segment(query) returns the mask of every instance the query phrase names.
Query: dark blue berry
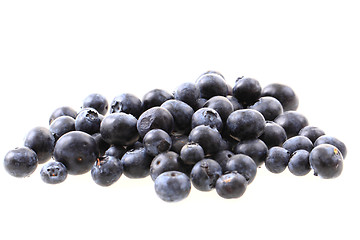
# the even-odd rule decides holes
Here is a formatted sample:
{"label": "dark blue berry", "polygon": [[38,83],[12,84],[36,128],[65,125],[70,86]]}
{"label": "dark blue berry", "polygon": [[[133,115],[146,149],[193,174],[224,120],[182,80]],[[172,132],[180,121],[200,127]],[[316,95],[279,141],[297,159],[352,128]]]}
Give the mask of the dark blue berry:
{"label": "dark blue berry", "polygon": [[268,96],[264,96],[266,97],[261,97],[259,100],[249,107],[251,109],[257,110],[258,111],[264,116],[265,120],[272,121],[278,116],[283,113],[283,108],[280,102],[275,98]]}
{"label": "dark blue berry", "polygon": [[237,154],[232,156],[229,160],[226,165],[226,171],[231,172],[235,171],[244,176],[248,183],[249,184],[254,180],[257,172],[257,166],[253,159],[250,157],[246,155],[242,154]]}
{"label": "dark blue berry", "polygon": [[96,109],[90,108],[85,108],[79,112],[75,120],[75,130],[78,131],[82,131],[87,133],[91,135],[91,134],[98,133],[100,130],[100,125],[104,117],[95,110]]}
{"label": "dark blue berry", "polygon": [[60,107],[54,110],[49,119],[49,124],[50,124],[57,118],[61,116],[69,116],[75,119],[77,115],[77,110],[76,112],[73,108],[66,106],[62,106],[64,107]]}
{"label": "dark blue berry", "polygon": [[61,116],[57,118],[50,124],[49,129],[49,130],[54,137],[56,142],[62,135],[71,131],[75,131],[75,119],[71,117],[67,116]]}
{"label": "dark blue berry", "polygon": [[106,116],[101,123],[100,128],[100,132],[103,138],[107,143],[116,145],[129,146],[135,143],[139,139],[139,135],[137,131],[137,119],[133,115],[124,113],[114,113]]}
{"label": "dark blue berry", "polygon": [[177,87],[174,93],[174,95],[175,99],[179,100],[185,103],[186,103],[194,109],[197,109],[197,99],[200,98],[200,91],[198,87],[193,83],[186,82],[188,83],[184,83]]}
{"label": "dark blue berry", "polygon": [[188,137],[187,135],[183,135],[171,134],[170,137],[171,135],[172,142],[172,146],[170,150],[179,154],[180,154],[182,147],[188,143]]}
{"label": "dark blue berry", "polygon": [[315,147],[310,153],[309,158],[310,164],[314,171],[314,174],[319,176],[325,179],[329,179],[338,177],[341,173],[343,168],[343,158],[341,153],[339,149],[332,145],[328,144],[320,144]]}
{"label": "dark blue berry", "polygon": [[265,161],[265,166],[270,172],[275,173],[280,173],[284,171],[288,165],[288,163],[290,159],[290,152],[285,149],[284,148],[275,146],[269,149],[268,155]]}
{"label": "dark blue berry", "polygon": [[93,166],[91,170],[91,174],[92,178],[97,185],[104,186],[104,187],[109,186],[115,183],[121,176],[123,172],[123,168],[122,164],[118,158],[111,156],[107,156],[97,159],[97,161]]}
{"label": "dark blue berry", "polygon": [[99,156],[101,156],[105,155],[105,152],[109,149],[110,145],[110,144],[105,141],[100,133],[96,133],[91,136],[95,139],[95,140],[99,150]]}
{"label": "dark blue berry", "polygon": [[191,121],[194,111],[189,105],[181,101],[171,99],[173,100],[168,100],[160,106],[166,109],[172,114],[174,121],[174,125],[173,132],[174,132],[178,134],[187,134],[190,132],[191,128]]}
{"label": "dark blue berry", "polygon": [[222,169],[220,165],[215,161],[211,159],[203,159],[195,164],[192,169],[190,176],[191,181],[194,187],[199,190],[202,191],[209,191],[213,189],[215,187],[217,179],[222,175]]}
{"label": "dark blue berry", "polygon": [[303,176],[309,173],[311,169],[309,161],[309,152],[305,150],[301,149],[296,151],[291,155],[290,160],[288,164],[288,168],[291,173],[297,176]]}
{"label": "dark blue berry", "polygon": [[310,126],[306,126],[300,130],[299,135],[307,137],[313,142],[311,143],[315,143],[315,142],[320,136],[325,135],[325,132],[319,128],[318,127]]}
{"label": "dark blue berry", "polygon": [[166,101],[172,99],[174,99],[174,96],[166,91],[161,89],[153,89],[145,94],[142,99],[144,111],[153,107],[159,106],[165,102]]}
{"label": "dark blue berry", "polygon": [[276,123],[283,127],[286,132],[288,138],[298,135],[299,131],[303,128],[308,125],[308,121],[305,116],[295,111],[287,111],[277,117],[274,121]]}
{"label": "dark blue berry", "polygon": [[227,85],[224,79],[221,75],[214,73],[205,73],[198,78],[195,83],[196,85],[199,89],[201,98],[209,99],[214,96],[226,96],[227,94]]}
{"label": "dark blue berry", "polygon": [[55,146],[55,139],[51,132],[47,128],[41,127],[36,127],[34,128],[28,132],[27,136],[25,137],[24,146],[29,148],[35,151],[36,154],[38,159],[39,164],[47,162],[51,157]]}
{"label": "dark blue berry", "polygon": [[36,154],[32,149],[25,147],[22,147],[18,148],[13,149],[15,150],[11,150],[5,155],[4,162],[4,166],[6,171],[11,175],[15,177],[21,178],[30,176],[35,170],[38,164],[38,159]]}
{"label": "dark blue berry", "polygon": [[236,146],[234,150],[234,153],[239,154],[243,154],[248,156],[252,158],[258,167],[264,163],[268,153],[268,149],[265,143],[259,139],[252,139],[250,140],[246,140],[239,142]]}
{"label": "dark blue berry", "polygon": [[191,183],[189,177],[185,174],[181,172],[175,171],[167,171],[158,176],[155,181],[155,191],[158,196],[163,200],[167,202],[176,202],[182,200],[188,196],[190,192],[191,188]]}
{"label": "dark blue berry", "polygon": [[172,145],[172,141],[171,138],[168,133],[161,129],[153,129],[146,133],[146,134],[143,139],[143,146],[144,146],[147,153],[148,154],[152,156],[155,156],[161,153],[166,152],[170,149]]}
{"label": "dark blue berry", "polygon": [[178,171],[182,172],[186,169],[184,169],[184,164],[177,153],[171,151],[167,151],[169,152],[162,153],[156,156],[152,161],[150,167],[150,175],[152,179],[153,180],[154,180],[162,173],[168,171]]}
{"label": "dark blue berry", "polygon": [[191,128],[195,128],[197,126],[203,125],[213,127],[211,128],[215,128],[220,132],[221,132],[223,128],[223,123],[221,118],[217,111],[213,109],[204,107],[197,110],[192,116],[191,124]]}
{"label": "dark blue berry", "polygon": [[236,172],[230,172],[219,177],[216,183],[216,191],[218,195],[226,199],[229,199],[238,198],[242,196],[246,190],[248,183],[248,181],[240,174]]}
{"label": "dark blue berry", "polygon": [[322,144],[329,144],[335,146],[342,154],[343,158],[345,158],[347,154],[347,150],[346,146],[343,142],[336,138],[328,135],[322,135],[324,136],[320,136],[316,141],[315,140],[314,147],[319,145]]}
{"label": "dark blue berry", "polygon": [[146,133],[152,129],[161,129],[165,131],[170,134],[172,132],[174,125],[174,120],[172,115],[167,109],[160,107],[153,107],[143,112],[140,116],[137,122],[137,130],[142,138],[143,137],[144,137]]}
{"label": "dark blue berry", "polygon": [[83,102],[83,108],[92,108],[96,110],[99,114],[104,115],[107,113],[108,109],[108,102],[106,98],[100,94],[93,93],[95,94],[91,94],[86,97]]}
{"label": "dark blue berry", "polygon": [[46,183],[51,184],[57,184],[63,182],[67,177],[68,173],[66,168],[62,163],[58,162],[47,162],[42,168],[40,172],[41,179]]}
{"label": "dark blue berry", "polygon": [[264,131],[260,137],[258,138],[260,139],[266,144],[269,149],[275,146],[282,146],[282,144],[286,141],[287,137],[285,130],[278,124],[277,123],[268,121],[269,122],[266,122]]}
{"label": "dark blue berry", "polygon": [[226,170],[226,165],[230,159],[231,157],[235,155],[234,153],[228,150],[224,150],[220,151],[211,157],[218,162],[221,167],[223,172],[227,171]]}
{"label": "dark blue berry", "polygon": [[73,131],[63,135],[56,143],[53,156],[55,160],[64,164],[67,169],[69,174],[77,175],[86,173],[91,169],[94,163],[97,159],[99,155],[99,152],[97,144],[94,138],[90,135],[86,133],[79,131]]}
{"label": "dark blue berry", "polygon": [[237,98],[240,103],[244,105],[250,105],[254,103],[260,98],[261,94],[261,87],[259,82],[255,79],[251,78],[246,78],[242,77],[237,79],[233,88],[233,96]]}
{"label": "dark blue berry", "polygon": [[[121,159],[126,152],[126,149],[122,146],[112,145],[106,150],[104,155],[111,156],[113,156],[117,158]],[[136,149],[137,148],[133,146],[132,149]]]}
{"label": "dark blue berry", "polygon": [[284,142],[282,147],[289,151],[290,155],[291,154],[297,150],[303,149],[309,152],[312,150],[313,146],[311,140],[304,136],[295,136],[288,139]]}
{"label": "dark blue berry", "polygon": [[270,96],[275,98],[279,100],[283,107],[284,111],[296,110],[298,107],[299,103],[298,98],[293,90],[288,86],[282,84],[274,83],[263,88],[262,92],[262,96]]}
{"label": "dark blue berry", "polygon": [[233,111],[240,110],[238,109],[242,109],[245,107],[241,106],[243,105],[239,103],[237,99],[233,96],[228,95],[226,98],[230,101],[233,106]]}
{"label": "dark blue berry", "polygon": [[132,149],[126,152],[121,159],[121,161],[123,165],[123,172],[126,177],[138,179],[139,178],[144,178],[150,174],[150,165],[152,161],[153,158],[149,155],[146,152],[145,148],[141,147],[140,148]]}
{"label": "dark blue berry", "polygon": [[210,108],[215,110],[220,116],[224,124],[225,123],[228,117],[234,110],[232,103],[225,97],[223,96],[215,96],[211,98],[204,104],[205,109],[206,108]]}
{"label": "dark blue berry", "polygon": [[203,148],[205,155],[215,154],[216,153],[220,150],[222,137],[220,133],[215,129],[212,128],[208,126],[201,125],[196,127],[190,132],[188,141],[191,142],[197,143]]}
{"label": "dark blue berry", "polygon": [[115,97],[111,103],[110,112],[111,113],[117,113],[122,112],[133,115],[134,117],[138,118],[141,114],[143,109],[143,105],[142,102],[139,98],[132,94],[128,93],[125,93]]}
{"label": "dark blue berry", "polygon": [[182,148],[180,152],[180,156],[183,162],[190,165],[193,165],[203,159],[204,159],[205,156],[203,148],[197,143],[186,143]]}

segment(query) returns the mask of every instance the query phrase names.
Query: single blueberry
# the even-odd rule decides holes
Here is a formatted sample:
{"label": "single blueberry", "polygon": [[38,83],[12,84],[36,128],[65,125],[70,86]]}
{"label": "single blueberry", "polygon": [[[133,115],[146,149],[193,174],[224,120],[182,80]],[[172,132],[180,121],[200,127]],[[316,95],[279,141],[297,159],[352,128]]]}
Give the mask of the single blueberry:
{"label": "single blueberry", "polygon": [[68,106],[62,106],[64,107],[60,107],[54,110],[49,119],[49,124],[50,124],[57,118],[61,116],[69,116],[75,119],[77,115],[77,111],[76,111],[72,108]]}
{"label": "single blueberry", "polygon": [[196,127],[197,126],[203,125],[213,127],[211,128],[215,128],[220,132],[221,132],[223,128],[223,123],[221,118],[217,111],[213,109],[204,107],[199,109],[192,115],[191,126],[192,129]]}
{"label": "single blueberry", "polygon": [[75,131],[75,119],[69,116],[61,116],[57,118],[50,124],[49,129],[49,130],[54,137],[56,142],[62,135],[71,131]]}
{"label": "single blueberry", "polygon": [[265,127],[264,131],[261,136],[260,134],[259,140],[260,139],[266,144],[269,149],[275,146],[282,146],[282,145],[287,139],[287,138],[286,132],[283,127],[276,123],[275,122],[267,121],[265,125]]}
{"label": "single blueberry", "polygon": [[172,99],[174,99],[174,96],[166,91],[161,89],[153,89],[145,94],[142,99],[144,111],[153,107],[159,106],[165,102],[166,101]]}
{"label": "single blueberry", "polygon": [[20,147],[9,151],[5,156],[4,161],[4,166],[6,171],[11,175],[18,178],[27,177],[31,175],[35,170],[38,164],[38,159],[36,153],[31,149],[27,147]]}
{"label": "single blueberry", "polygon": [[172,115],[167,109],[160,107],[153,107],[143,112],[140,116],[137,122],[137,130],[141,137],[144,137],[146,133],[152,129],[161,129],[170,134],[172,131],[174,127],[174,120]]}
{"label": "single blueberry", "polygon": [[171,137],[170,137],[168,133],[161,129],[153,129],[146,133],[143,139],[143,146],[144,146],[147,153],[148,154],[152,156],[155,156],[163,152],[170,150],[172,143]]}
{"label": "single blueberry", "polygon": [[85,108],[79,112],[75,120],[75,130],[78,131],[82,131],[87,133],[91,135],[91,134],[98,133],[100,130],[100,125],[104,117],[100,114],[95,109],[91,108]]}
{"label": "single blueberry", "polygon": [[295,111],[287,111],[277,117],[274,121],[276,123],[283,127],[286,132],[288,138],[298,135],[299,131],[303,128],[308,125],[308,121],[306,117],[303,115]]}
{"label": "single blueberry", "polygon": [[46,183],[51,184],[57,184],[62,182],[66,179],[68,174],[67,171],[66,167],[61,163],[59,162],[47,162],[42,168],[40,172],[41,179]]}
{"label": "single blueberry", "polygon": [[347,154],[347,150],[346,146],[343,142],[336,138],[328,135],[324,135],[322,136],[321,136],[315,141],[314,146],[315,147],[321,144],[329,144],[335,146],[342,154],[343,158],[345,158]]}
{"label": "single blueberry", "polygon": [[194,165],[195,164],[201,160],[204,159],[205,156],[203,148],[197,143],[186,143],[182,148],[180,152],[180,156],[183,162],[190,165]]}
{"label": "single blueberry", "polygon": [[252,139],[250,140],[245,140],[238,143],[235,148],[234,151],[235,154],[243,154],[248,156],[252,158],[256,164],[257,166],[261,166],[264,163],[268,153],[268,149],[265,143],[259,139]]}
{"label": "single blueberry", "polygon": [[307,137],[313,142],[311,143],[315,143],[316,140],[321,136],[325,135],[325,132],[319,128],[318,127],[310,126],[306,126],[300,130],[299,135]]}
{"label": "single blueberry", "polygon": [[263,88],[261,96],[270,96],[275,98],[279,100],[283,107],[284,111],[296,110],[298,108],[299,102],[297,95],[295,93],[290,87],[283,84],[273,83]]}
{"label": "single blueberry", "polygon": [[152,161],[153,158],[149,155],[146,152],[145,148],[142,147],[134,149],[131,149],[126,152],[121,159],[121,161],[123,165],[123,172],[126,177],[135,179],[147,177],[150,173],[150,165]]}
{"label": "single blueberry", "polygon": [[92,108],[96,110],[99,114],[104,115],[107,113],[108,109],[108,102],[106,98],[102,95],[100,94],[94,93],[89,95],[84,99],[82,108]]}
{"label": "single blueberry", "polygon": [[332,145],[328,144],[320,144],[315,147],[310,153],[309,160],[310,164],[314,171],[314,174],[319,176],[325,179],[329,179],[338,177],[341,173],[343,168],[343,158],[341,153],[339,149]]}
{"label": "single blueberry", "polygon": [[313,146],[311,140],[304,136],[295,136],[288,139],[284,142],[282,147],[289,151],[290,155],[291,154],[297,150],[303,149],[309,152],[312,150]]}
{"label": "single blueberry", "polygon": [[265,161],[265,166],[270,172],[275,173],[280,173],[284,171],[288,165],[288,163],[290,159],[290,152],[285,149],[284,148],[275,146],[269,149],[268,155]]}
{"label": "single blueberry", "polygon": [[121,176],[123,172],[123,168],[122,164],[118,158],[111,156],[103,156],[105,157],[98,158],[96,164],[95,162],[91,170],[91,174],[92,178],[96,184],[106,187],[111,185],[115,183]]}
{"label": "single blueberry", "polygon": [[208,126],[201,125],[196,127],[190,132],[188,140],[191,142],[197,143],[203,148],[205,155],[205,156],[216,153],[220,150],[222,137],[220,133],[215,129],[212,128]]}
{"label": "single blueberry", "polygon": [[250,109],[253,109],[258,111],[264,116],[265,120],[272,121],[278,116],[283,113],[283,108],[280,102],[275,98],[268,96],[264,96],[266,97],[261,97],[258,101],[253,104],[254,105],[249,106]]}
{"label": "single blueberry", "polygon": [[111,113],[117,113],[122,112],[133,115],[136,119],[137,118],[141,115],[143,109],[143,105],[141,100],[139,98],[132,94],[128,93],[125,93],[115,97],[111,103],[110,112]]}
{"label": "single blueberry", "polygon": [[253,181],[256,175],[257,171],[257,166],[253,159],[250,157],[246,155],[242,154],[237,154],[232,156],[229,160],[226,165],[226,171],[232,172],[235,171],[244,176],[248,183],[249,184]]}
{"label": "single blueberry", "polygon": [[159,198],[167,202],[177,202],[184,199],[189,195],[191,188],[191,183],[189,177],[185,174],[181,172],[175,171],[168,171],[161,174],[156,178],[154,188],[155,186],[155,191]]}
{"label": "single blueberry", "polygon": [[174,121],[174,125],[173,132],[177,133],[178,134],[187,134],[190,132],[191,128],[191,121],[194,111],[189,105],[181,101],[172,99],[165,102],[161,105],[161,106],[169,111],[173,117]]}
{"label": "single blueberry", "polygon": [[29,148],[35,151],[35,152],[37,156],[39,164],[47,162],[51,157],[52,156],[55,145],[55,139],[51,132],[47,128],[43,127],[35,127],[29,131],[26,137],[25,136],[24,146]]}
{"label": "single blueberry", "polygon": [[191,171],[190,178],[192,183],[195,188],[201,191],[209,191],[215,188],[216,182],[218,178],[222,175],[222,169],[218,162],[215,161],[211,159],[203,159],[195,164],[192,169]]}
{"label": "single blueberry", "polygon": [[291,173],[297,176],[303,176],[309,173],[311,169],[309,161],[309,152],[303,149],[301,149],[296,151],[291,155],[290,160],[288,164],[288,168]]}
{"label": "single blueberry", "polygon": [[244,176],[240,174],[235,171],[236,172],[231,172],[223,175],[219,177],[216,183],[216,191],[218,195],[226,199],[229,199],[238,198],[242,196],[246,190],[248,183]]}

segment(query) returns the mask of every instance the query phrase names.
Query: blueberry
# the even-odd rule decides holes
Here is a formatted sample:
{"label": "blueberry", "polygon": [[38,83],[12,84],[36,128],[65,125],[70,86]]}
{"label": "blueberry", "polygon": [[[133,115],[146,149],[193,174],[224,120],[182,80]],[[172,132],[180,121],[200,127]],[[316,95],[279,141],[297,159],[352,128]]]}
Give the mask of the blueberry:
{"label": "blueberry", "polygon": [[55,143],[55,139],[54,137],[49,130],[49,129],[42,127],[36,127],[31,130],[28,133],[26,137],[24,142],[24,146],[30,148],[36,152],[39,164],[44,163],[50,159],[52,155],[54,149]]}
{"label": "blueberry", "polygon": [[209,99],[214,96],[226,96],[227,94],[227,85],[223,77],[218,74],[214,73],[205,73],[198,78],[195,83],[198,88],[199,88],[201,98]]}
{"label": "blueberry", "polygon": [[104,186],[104,187],[109,186],[115,183],[121,176],[123,172],[123,167],[119,159],[115,157],[111,156],[106,156],[98,159],[96,163],[93,166],[91,170],[91,174],[92,178],[97,185]]}
{"label": "blueberry", "polygon": [[294,91],[288,86],[281,84],[275,83],[267,86],[263,88],[262,92],[262,96],[270,96],[275,98],[279,100],[283,107],[284,111],[296,110],[298,107],[299,103],[298,98]]}
{"label": "blueberry", "polygon": [[91,134],[98,133],[100,130],[100,125],[103,119],[103,116],[96,111],[95,109],[91,108],[85,108],[79,112],[75,120],[75,130],[78,131],[82,131],[87,133],[91,135]]}
{"label": "blueberry", "polygon": [[71,117],[67,116],[61,116],[57,118],[50,124],[49,129],[52,135],[54,136],[56,142],[62,135],[63,135],[68,132],[73,131],[75,131],[75,119]]}
{"label": "blueberry", "polygon": [[96,142],[97,145],[99,150],[99,156],[103,156],[110,146],[110,144],[105,141],[100,133],[96,133],[92,135],[92,136]]}
{"label": "blueberry", "polygon": [[332,145],[328,144],[320,144],[315,147],[310,153],[309,160],[310,164],[314,171],[314,174],[319,176],[325,179],[329,179],[338,177],[341,173],[343,168],[343,158],[341,153],[338,148]]}
{"label": "blueberry", "polygon": [[300,130],[299,135],[307,137],[313,142],[311,143],[315,143],[315,142],[320,136],[325,135],[325,132],[319,128],[318,127],[310,126],[306,126]]}
{"label": "blueberry", "polygon": [[166,91],[161,89],[153,89],[145,94],[142,99],[144,111],[153,107],[159,106],[165,102],[166,101],[172,99],[174,99],[174,96]]}
{"label": "blueberry", "polygon": [[190,132],[191,128],[191,120],[194,112],[192,108],[187,104],[181,101],[171,99],[173,100],[168,100],[161,105],[161,106],[169,111],[173,117],[174,121],[174,127],[173,132],[177,133],[178,134],[187,134]]}
{"label": "blueberry", "polygon": [[100,94],[99,94],[94,93],[89,95],[84,99],[82,108],[92,108],[96,110],[99,114],[104,115],[107,113],[108,109],[108,102],[106,98]]}
{"label": "blueberry", "polygon": [[243,105],[239,103],[237,99],[233,96],[228,95],[226,98],[230,101],[233,106],[233,111],[240,110],[238,109],[242,109],[245,107],[241,106]]}
{"label": "blueberry", "polygon": [[192,115],[191,126],[192,129],[196,127],[197,126],[203,125],[213,127],[211,128],[215,128],[220,132],[221,132],[223,128],[223,123],[221,118],[217,111],[213,109],[204,107],[199,109]]}
{"label": "blueberry", "polygon": [[79,131],[73,131],[63,135],[56,143],[53,156],[55,160],[64,164],[67,169],[69,174],[76,175],[83,174],[89,171],[92,167],[94,163],[97,159],[99,155],[99,151],[96,142],[92,136],[86,133]]}
{"label": "blueberry", "polygon": [[225,97],[221,96],[215,96],[211,98],[204,104],[205,109],[206,108],[210,108],[215,110],[220,116],[223,122],[225,123],[228,117],[234,110],[232,103]]}
{"label": "blueberry", "polygon": [[57,184],[63,182],[67,177],[68,173],[66,168],[62,163],[58,162],[47,162],[42,168],[40,172],[41,179],[46,183],[51,184]]}
{"label": "blueberry", "polygon": [[254,103],[260,98],[261,94],[261,88],[260,83],[256,80],[257,79],[241,77],[237,79],[233,88],[233,96],[237,98],[240,103],[244,105],[250,105]]}
{"label": "blueberry", "polygon": [[137,119],[133,115],[124,113],[114,113],[106,116],[101,123],[100,128],[100,132],[103,138],[107,143],[117,145],[128,146],[133,144],[139,139],[139,135],[137,131]]}
{"label": "blueberry", "polygon": [[170,134],[172,132],[174,125],[174,120],[171,113],[166,109],[161,107],[153,107],[143,112],[140,116],[137,122],[137,129],[141,137],[144,137],[146,133],[152,129],[161,129]]}
{"label": "blueberry", "polygon": [[230,172],[219,177],[216,183],[216,190],[219,196],[224,197],[222,198],[229,199],[238,198],[242,196],[246,190],[248,183],[246,179],[240,174],[236,172]]}
{"label": "blueberry", "polygon": [[291,154],[297,150],[303,149],[309,152],[312,150],[313,146],[311,140],[306,137],[302,136],[295,136],[290,138],[285,141],[282,147],[289,151],[290,155]]}
{"label": "blueberry", "polygon": [[156,156],[152,161],[150,167],[150,175],[152,179],[153,180],[154,180],[162,173],[168,171],[178,171],[182,172],[186,169],[184,169],[184,164],[177,153],[171,151],[167,151],[169,152],[162,153]]}
{"label": "blueberry", "polygon": [[275,146],[282,146],[283,143],[287,140],[287,136],[285,131],[283,127],[282,127],[278,124],[274,122],[269,121],[267,122],[266,122],[264,131],[260,137],[258,138],[260,139],[266,144],[269,149]]}
{"label": "blueberry", "polygon": [[110,112],[111,113],[117,113],[122,112],[133,115],[136,119],[137,118],[141,115],[143,109],[143,105],[141,100],[139,98],[132,94],[128,93],[125,93],[115,97],[111,103]]}
{"label": "blueberry", "polygon": [[152,157],[147,154],[145,148],[141,147],[136,149],[131,149],[126,152],[121,159],[121,161],[123,165],[123,172],[126,177],[135,179],[147,177],[150,173],[150,165],[153,159]]}
{"label": "blueberry", "polygon": [[104,155],[109,156],[111,156],[121,159],[126,152],[126,149],[122,146],[111,145],[105,152]]}
{"label": "blueberry", "polygon": [[4,161],[4,166],[6,171],[11,175],[18,178],[27,177],[31,175],[35,170],[38,164],[38,159],[36,154],[32,149],[25,147],[20,147],[9,151],[5,156]]}
{"label": "blueberry", "polygon": [[189,177],[185,174],[177,171],[167,171],[158,176],[155,181],[155,191],[158,196],[163,200],[167,202],[176,202],[185,199],[189,194],[191,189],[191,185]]}
{"label": "blueberry", "polygon": [[226,166],[225,172],[231,172],[235,171],[244,176],[248,183],[249,184],[253,181],[256,175],[257,171],[257,166],[253,159],[250,157],[246,155],[242,154],[236,154],[231,157],[227,163]]}
{"label": "blueberry", "polygon": [[343,142],[336,138],[328,135],[322,135],[324,136],[320,136],[316,141],[315,140],[314,147],[319,145],[322,144],[329,144],[335,146],[342,154],[343,158],[345,158],[347,154],[347,150],[346,146]]}
{"label": "blueberry", "polygon": [[200,91],[198,87],[193,83],[186,82],[177,87],[174,93],[174,98],[183,102],[186,103],[194,109],[197,109],[197,99],[200,98]]}
{"label": "blueberry", "polygon": [[301,149],[296,151],[291,155],[290,160],[288,164],[288,168],[291,173],[297,176],[303,176],[309,173],[311,169],[309,161],[309,152],[303,149]]}
{"label": "blueberry", "polygon": [[220,151],[211,157],[218,162],[221,167],[224,173],[226,170],[226,165],[230,159],[231,157],[235,155],[234,153],[228,150],[224,150]]}
{"label": "blueberry", "polygon": [[234,150],[234,153],[239,154],[243,154],[248,156],[252,158],[258,167],[264,163],[268,153],[268,149],[265,143],[259,139],[252,139],[250,140],[246,140],[239,142],[236,146]]}
{"label": "blueberry", "polygon": [[207,75],[211,74],[216,75],[220,77],[225,80],[225,78],[220,72],[213,70],[209,70],[205,72],[200,75],[199,78],[205,75]]}
{"label": "blueberry", "polygon": [[205,155],[206,156],[210,154],[214,154],[218,152],[220,150],[222,137],[218,131],[208,126],[201,125],[196,127],[190,132],[188,140],[191,142],[197,143],[203,148]]}
{"label": "blueberry", "polygon": [[146,133],[146,134],[143,139],[143,144],[148,155],[155,156],[163,152],[170,150],[172,143],[171,137],[170,137],[168,133],[161,129],[153,129]]}
{"label": "blueberry", "polygon": [[183,162],[190,165],[193,165],[203,159],[204,159],[205,156],[203,148],[197,143],[186,143],[182,148],[180,154],[180,156]]}
{"label": "blueberry", "polygon": [[172,142],[172,146],[170,150],[179,154],[180,154],[182,147],[188,143],[188,137],[187,135],[183,135],[171,134],[170,137],[171,135]]}
{"label": "blueberry", "polygon": [[76,112],[73,108],[66,106],[62,106],[64,107],[60,107],[54,110],[49,119],[49,124],[50,124],[57,118],[61,116],[69,116],[75,119],[77,115],[77,110]]}
{"label": "blueberry", "polygon": [[280,102],[275,98],[268,96],[264,96],[266,97],[261,97],[258,101],[253,104],[254,105],[249,106],[250,109],[253,109],[258,111],[264,116],[265,120],[272,121],[278,116],[283,113],[283,108]]}
{"label": "blueberry", "polygon": [[199,110],[197,109],[203,108],[208,99],[202,98],[198,98],[196,102],[196,108],[195,106],[194,110]]}
{"label": "blueberry", "polygon": [[287,111],[277,117],[274,121],[276,123],[283,127],[286,132],[288,138],[298,135],[299,131],[303,128],[308,125],[308,121],[305,116],[295,111]]}
{"label": "blueberry", "polygon": [[239,140],[243,140],[248,139],[257,138],[264,132],[265,126],[265,120],[261,113],[255,110],[249,109],[243,109],[241,110],[237,110],[230,114],[227,120],[226,125],[228,131],[233,138]]}
{"label": "blueberry", "polygon": [[215,161],[211,159],[203,159],[195,164],[192,169],[190,176],[190,179],[192,183],[195,188],[201,191],[209,191],[216,187],[215,186],[217,180],[222,174],[222,169],[220,165]]}
{"label": "blueberry", "polygon": [[284,171],[288,165],[288,163],[290,159],[290,153],[284,148],[275,146],[269,149],[268,155],[265,161],[265,166],[270,172],[275,173],[280,173]]}

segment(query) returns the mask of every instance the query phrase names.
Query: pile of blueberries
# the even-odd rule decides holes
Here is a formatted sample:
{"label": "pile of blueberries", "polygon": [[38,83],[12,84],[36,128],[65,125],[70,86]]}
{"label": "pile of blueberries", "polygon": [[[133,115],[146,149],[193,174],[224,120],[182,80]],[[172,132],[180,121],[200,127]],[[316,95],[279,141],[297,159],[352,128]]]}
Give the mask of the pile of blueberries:
{"label": "pile of blueberries", "polygon": [[192,186],[201,191],[210,191],[214,189],[222,198],[237,198],[243,195],[248,185],[254,180],[258,169],[263,163],[270,172],[281,173],[287,168],[296,176],[304,176],[312,170],[316,176],[326,179],[338,177],[342,173],[343,163],[347,150],[343,142],[334,137],[326,135],[320,128],[308,125],[306,117],[296,111],[299,99],[290,87],[282,84],[271,84],[263,88],[256,79],[243,77],[238,78],[233,87],[229,85],[221,74],[215,71],[208,71],[200,76],[194,83],[190,82],[184,83],[177,87],[173,94],[160,89],[154,89],[145,94],[141,100],[133,94],[125,93],[115,97],[109,106],[105,97],[99,94],[92,94],[86,97],[79,112],[67,106],[58,108],[51,114],[48,127],[35,127],[26,136],[24,146],[10,151],[5,155],[4,166],[9,174],[16,177],[26,177],[33,173],[39,164],[44,164],[40,172],[41,178],[45,183],[56,184],[63,182],[67,178],[67,174],[80,175],[90,171],[94,182],[102,186],[109,186],[115,183],[123,173],[127,178],[144,178],[150,175],[155,184],[155,192],[162,200],[170,202],[179,201],[187,197]]}

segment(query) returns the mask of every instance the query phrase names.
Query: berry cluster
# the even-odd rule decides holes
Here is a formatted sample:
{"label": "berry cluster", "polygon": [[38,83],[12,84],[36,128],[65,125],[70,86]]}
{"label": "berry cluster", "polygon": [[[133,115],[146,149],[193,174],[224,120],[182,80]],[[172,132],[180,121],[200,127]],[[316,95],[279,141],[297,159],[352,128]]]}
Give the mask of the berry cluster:
{"label": "berry cluster", "polygon": [[346,150],[345,144],[336,138],[327,135],[317,127],[309,126],[306,117],[296,111],[299,99],[291,88],[282,84],[271,84],[263,88],[256,79],[242,77],[237,79],[233,88],[226,83],[224,78],[219,72],[209,71],[200,76],[195,83],[183,83],[172,93],[159,89],[154,89],[145,94],[141,100],[133,94],[125,93],[114,98],[110,105],[101,94],[92,94],[85,98],[81,110],[78,112],[69,107],[60,107],[53,112],[49,119],[50,128],[36,127],[29,132],[25,139],[24,146],[10,151],[5,155],[4,166],[8,173],[16,177],[26,177],[33,173],[39,164],[43,164],[40,174],[43,181],[50,184],[62,183],[68,174],[79,175],[90,171],[94,182],[102,186],[109,186],[116,182],[122,174],[130,178],[143,178],[150,175],[155,184],[155,191],[162,200],[170,202],[182,200],[187,197],[192,186],[201,191],[210,191],[215,188],[217,193],[224,198],[237,198],[243,195],[247,187],[255,178],[258,167],[265,163],[265,167],[272,173],[281,173],[288,167],[289,171],[297,176],[303,176],[313,170],[315,175],[325,178],[335,178],[341,174]]}

